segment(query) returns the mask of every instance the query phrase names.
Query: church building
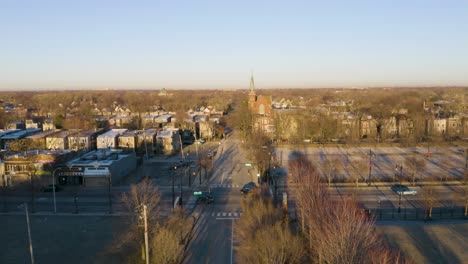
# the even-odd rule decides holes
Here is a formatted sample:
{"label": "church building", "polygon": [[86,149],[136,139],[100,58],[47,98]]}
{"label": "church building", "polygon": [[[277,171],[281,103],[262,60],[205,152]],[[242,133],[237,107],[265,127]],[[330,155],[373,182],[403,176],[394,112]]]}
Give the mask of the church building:
{"label": "church building", "polygon": [[258,129],[262,131],[271,136],[273,136],[274,130],[273,118],[272,101],[272,96],[257,95],[255,91],[254,79],[253,74],[251,77],[249,95],[248,106],[253,115],[254,121],[254,129]]}

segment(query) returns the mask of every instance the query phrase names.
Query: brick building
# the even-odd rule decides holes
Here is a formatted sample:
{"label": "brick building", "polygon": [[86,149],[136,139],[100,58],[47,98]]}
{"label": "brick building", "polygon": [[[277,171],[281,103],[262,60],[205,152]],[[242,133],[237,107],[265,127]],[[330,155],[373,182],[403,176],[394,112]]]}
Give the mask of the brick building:
{"label": "brick building", "polygon": [[248,97],[248,106],[253,115],[254,121],[254,128],[264,131],[267,135],[273,135],[274,131],[273,117],[272,108],[272,96],[258,95],[256,94],[254,84],[254,79],[252,75],[250,83],[250,87]]}

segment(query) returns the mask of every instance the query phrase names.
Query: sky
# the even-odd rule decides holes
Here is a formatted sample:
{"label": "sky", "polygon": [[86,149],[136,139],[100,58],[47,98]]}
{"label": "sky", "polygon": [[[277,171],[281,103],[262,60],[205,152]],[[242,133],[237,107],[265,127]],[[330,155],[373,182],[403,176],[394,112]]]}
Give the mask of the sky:
{"label": "sky", "polygon": [[437,1],[425,0],[397,1],[313,1],[195,0],[140,1],[98,0],[63,1],[31,0],[0,0],[0,90],[85,89],[248,89],[251,73],[255,76],[256,88],[378,87],[418,86],[468,86],[468,1]]}

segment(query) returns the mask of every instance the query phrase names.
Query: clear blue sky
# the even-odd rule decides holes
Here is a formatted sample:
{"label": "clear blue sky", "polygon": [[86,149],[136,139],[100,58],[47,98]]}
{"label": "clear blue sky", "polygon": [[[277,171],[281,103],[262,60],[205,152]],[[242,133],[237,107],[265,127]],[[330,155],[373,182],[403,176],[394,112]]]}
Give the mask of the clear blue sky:
{"label": "clear blue sky", "polygon": [[0,4],[0,89],[30,90],[35,89],[138,88],[170,89],[191,88],[248,88],[251,70],[255,75],[257,88],[296,88],[314,87],[468,85],[468,1],[431,1],[427,0],[395,1],[251,1],[194,0],[140,1],[94,0],[90,1],[2,0]]}

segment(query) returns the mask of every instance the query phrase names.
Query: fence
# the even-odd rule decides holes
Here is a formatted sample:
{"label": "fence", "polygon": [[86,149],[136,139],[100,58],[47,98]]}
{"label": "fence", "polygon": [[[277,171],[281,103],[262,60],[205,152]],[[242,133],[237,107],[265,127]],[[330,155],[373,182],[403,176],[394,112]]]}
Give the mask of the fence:
{"label": "fence", "polygon": [[387,220],[432,220],[455,219],[467,219],[468,221],[468,216],[465,215],[465,207],[434,207],[430,217],[428,213],[428,210],[419,208],[401,208],[400,212],[397,208],[385,208],[365,209],[365,211],[369,217],[373,217],[376,221]]}

